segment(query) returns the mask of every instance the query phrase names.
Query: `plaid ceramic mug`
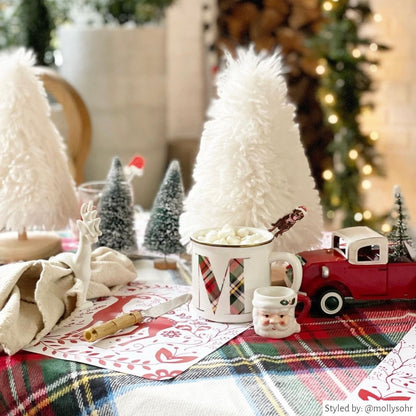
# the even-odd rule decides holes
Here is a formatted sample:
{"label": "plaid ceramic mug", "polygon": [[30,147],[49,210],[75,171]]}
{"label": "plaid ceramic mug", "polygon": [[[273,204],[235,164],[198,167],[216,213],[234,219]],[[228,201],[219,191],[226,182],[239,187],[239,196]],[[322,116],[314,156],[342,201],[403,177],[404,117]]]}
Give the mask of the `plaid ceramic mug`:
{"label": "plaid ceramic mug", "polygon": [[[260,229],[249,227],[233,227],[234,235],[226,240],[225,236],[217,235],[217,239],[209,237],[216,233],[220,234],[223,229],[215,228],[197,231],[191,236],[192,250],[192,305],[202,317],[213,321],[227,323],[237,323],[250,322],[252,318],[252,301],[254,290],[259,287],[270,285],[271,273],[271,264],[276,261],[287,262],[292,267],[293,273],[292,288],[297,292],[300,286],[302,277],[302,267],[298,258],[293,254],[285,252],[273,252],[273,234],[264,229]],[[239,234],[248,234],[247,238],[237,238]]]}

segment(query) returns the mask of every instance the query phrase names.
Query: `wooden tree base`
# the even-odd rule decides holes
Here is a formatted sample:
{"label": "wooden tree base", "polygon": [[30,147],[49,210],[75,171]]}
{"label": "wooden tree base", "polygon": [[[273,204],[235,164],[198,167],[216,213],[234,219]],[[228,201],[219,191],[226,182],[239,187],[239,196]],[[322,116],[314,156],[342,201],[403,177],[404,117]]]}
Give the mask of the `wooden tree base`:
{"label": "wooden tree base", "polygon": [[159,270],[175,270],[177,269],[177,265],[176,261],[172,260],[164,259],[156,259],[158,260],[154,260],[154,268],[158,269]]}
{"label": "wooden tree base", "polygon": [[57,254],[62,251],[61,240],[55,233],[47,232],[40,232],[35,231],[27,233],[27,239],[19,240],[17,232],[10,232],[0,233],[0,263],[7,263],[19,261],[24,261],[47,258]]}

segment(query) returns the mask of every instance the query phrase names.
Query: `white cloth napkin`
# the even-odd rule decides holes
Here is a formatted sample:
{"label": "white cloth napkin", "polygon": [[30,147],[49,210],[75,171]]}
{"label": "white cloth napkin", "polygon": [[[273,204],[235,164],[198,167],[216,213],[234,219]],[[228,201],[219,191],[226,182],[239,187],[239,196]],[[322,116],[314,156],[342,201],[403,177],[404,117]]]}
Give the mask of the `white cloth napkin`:
{"label": "white cloth napkin", "polygon": [[72,266],[74,253],[62,253],[48,260],[37,260],[7,264],[0,267],[0,349],[11,355],[26,346],[35,344],[44,336],[59,322],[68,317],[78,307],[83,303],[85,296],[89,299],[101,296],[109,296],[121,287],[136,278],[136,270],[132,262],[125,255],[106,247],[100,247],[92,252],[91,259],[91,277],[86,283],[82,276],[75,276]]}

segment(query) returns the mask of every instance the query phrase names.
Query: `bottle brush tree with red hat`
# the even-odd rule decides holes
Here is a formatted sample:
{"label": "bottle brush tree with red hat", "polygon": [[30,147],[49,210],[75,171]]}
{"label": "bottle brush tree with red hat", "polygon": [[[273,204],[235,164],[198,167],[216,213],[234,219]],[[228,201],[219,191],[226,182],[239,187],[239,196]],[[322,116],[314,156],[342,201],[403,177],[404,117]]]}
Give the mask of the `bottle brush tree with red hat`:
{"label": "bottle brush tree with red hat", "polygon": [[183,244],[188,241],[191,234],[198,229],[221,227],[227,224],[234,226],[249,226],[266,228],[299,206],[307,206],[307,215],[297,225],[274,240],[275,249],[293,252],[306,250],[319,245],[323,226],[323,219],[319,196],[300,137],[299,128],[295,121],[295,106],[289,102],[281,57],[278,52],[269,55],[255,52],[253,48],[239,50],[235,59],[227,53],[225,67],[219,72],[217,83],[218,98],[214,100],[208,112],[209,117],[204,126],[199,151],[193,173],[194,184],[184,202],[184,212],[180,219],[180,230]]}
{"label": "bottle brush tree with red hat", "polygon": [[63,140],[50,117],[50,109],[43,83],[38,79],[34,66],[35,59],[32,53],[23,48],[16,51],[3,53],[0,58],[0,229],[8,231],[0,234],[0,261],[4,262],[48,257],[62,250],[59,235],[43,230],[62,229],[66,227],[70,218],[76,218],[79,213],[74,181],[70,173]]}
{"label": "bottle brush tree with red hat", "polygon": [[119,158],[115,156],[112,161],[105,186],[98,206],[98,214],[101,219],[101,223],[100,227],[102,232],[98,239],[97,246],[105,246],[121,252],[125,254],[133,254],[137,252],[137,241],[134,222],[134,209],[131,188],[127,181]]}

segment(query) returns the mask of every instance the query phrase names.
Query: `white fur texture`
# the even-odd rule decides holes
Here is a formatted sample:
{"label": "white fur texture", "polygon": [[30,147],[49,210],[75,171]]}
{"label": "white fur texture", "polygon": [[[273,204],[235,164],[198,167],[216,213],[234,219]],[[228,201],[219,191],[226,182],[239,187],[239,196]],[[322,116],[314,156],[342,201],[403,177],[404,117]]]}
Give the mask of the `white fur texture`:
{"label": "white fur texture", "polygon": [[78,208],[74,183],[69,170],[62,138],[50,118],[50,108],[43,85],[34,72],[34,58],[32,54],[23,49],[0,55],[0,217],[0,229],[4,228],[11,230],[64,228],[68,223],[68,218],[77,216]]}
{"label": "white fur texture", "polygon": [[210,119],[205,123],[199,151],[193,173],[194,184],[184,203],[184,211],[180,219],[180,231],[183,243],[188,242],[190,235],[196,230],[211,227],[220,227],[225,224],[266,228],[277,219],[289,213],[300,204],[306,206],[308,211],[304,219],[282,236],[275,239],[275,249],[282,251],[296,252],[316,247],[320,241],[323,227],[322,211],[319,197],[300,138],[299,128],[294,121],[295,107],[287,100],[287,87],[282,72],[282,64],[280,54],[258,54],[251,48],[238,51],[237,60],[227,55],[226,67],[219,75],[217,83],[218,97],[209,110]]}

